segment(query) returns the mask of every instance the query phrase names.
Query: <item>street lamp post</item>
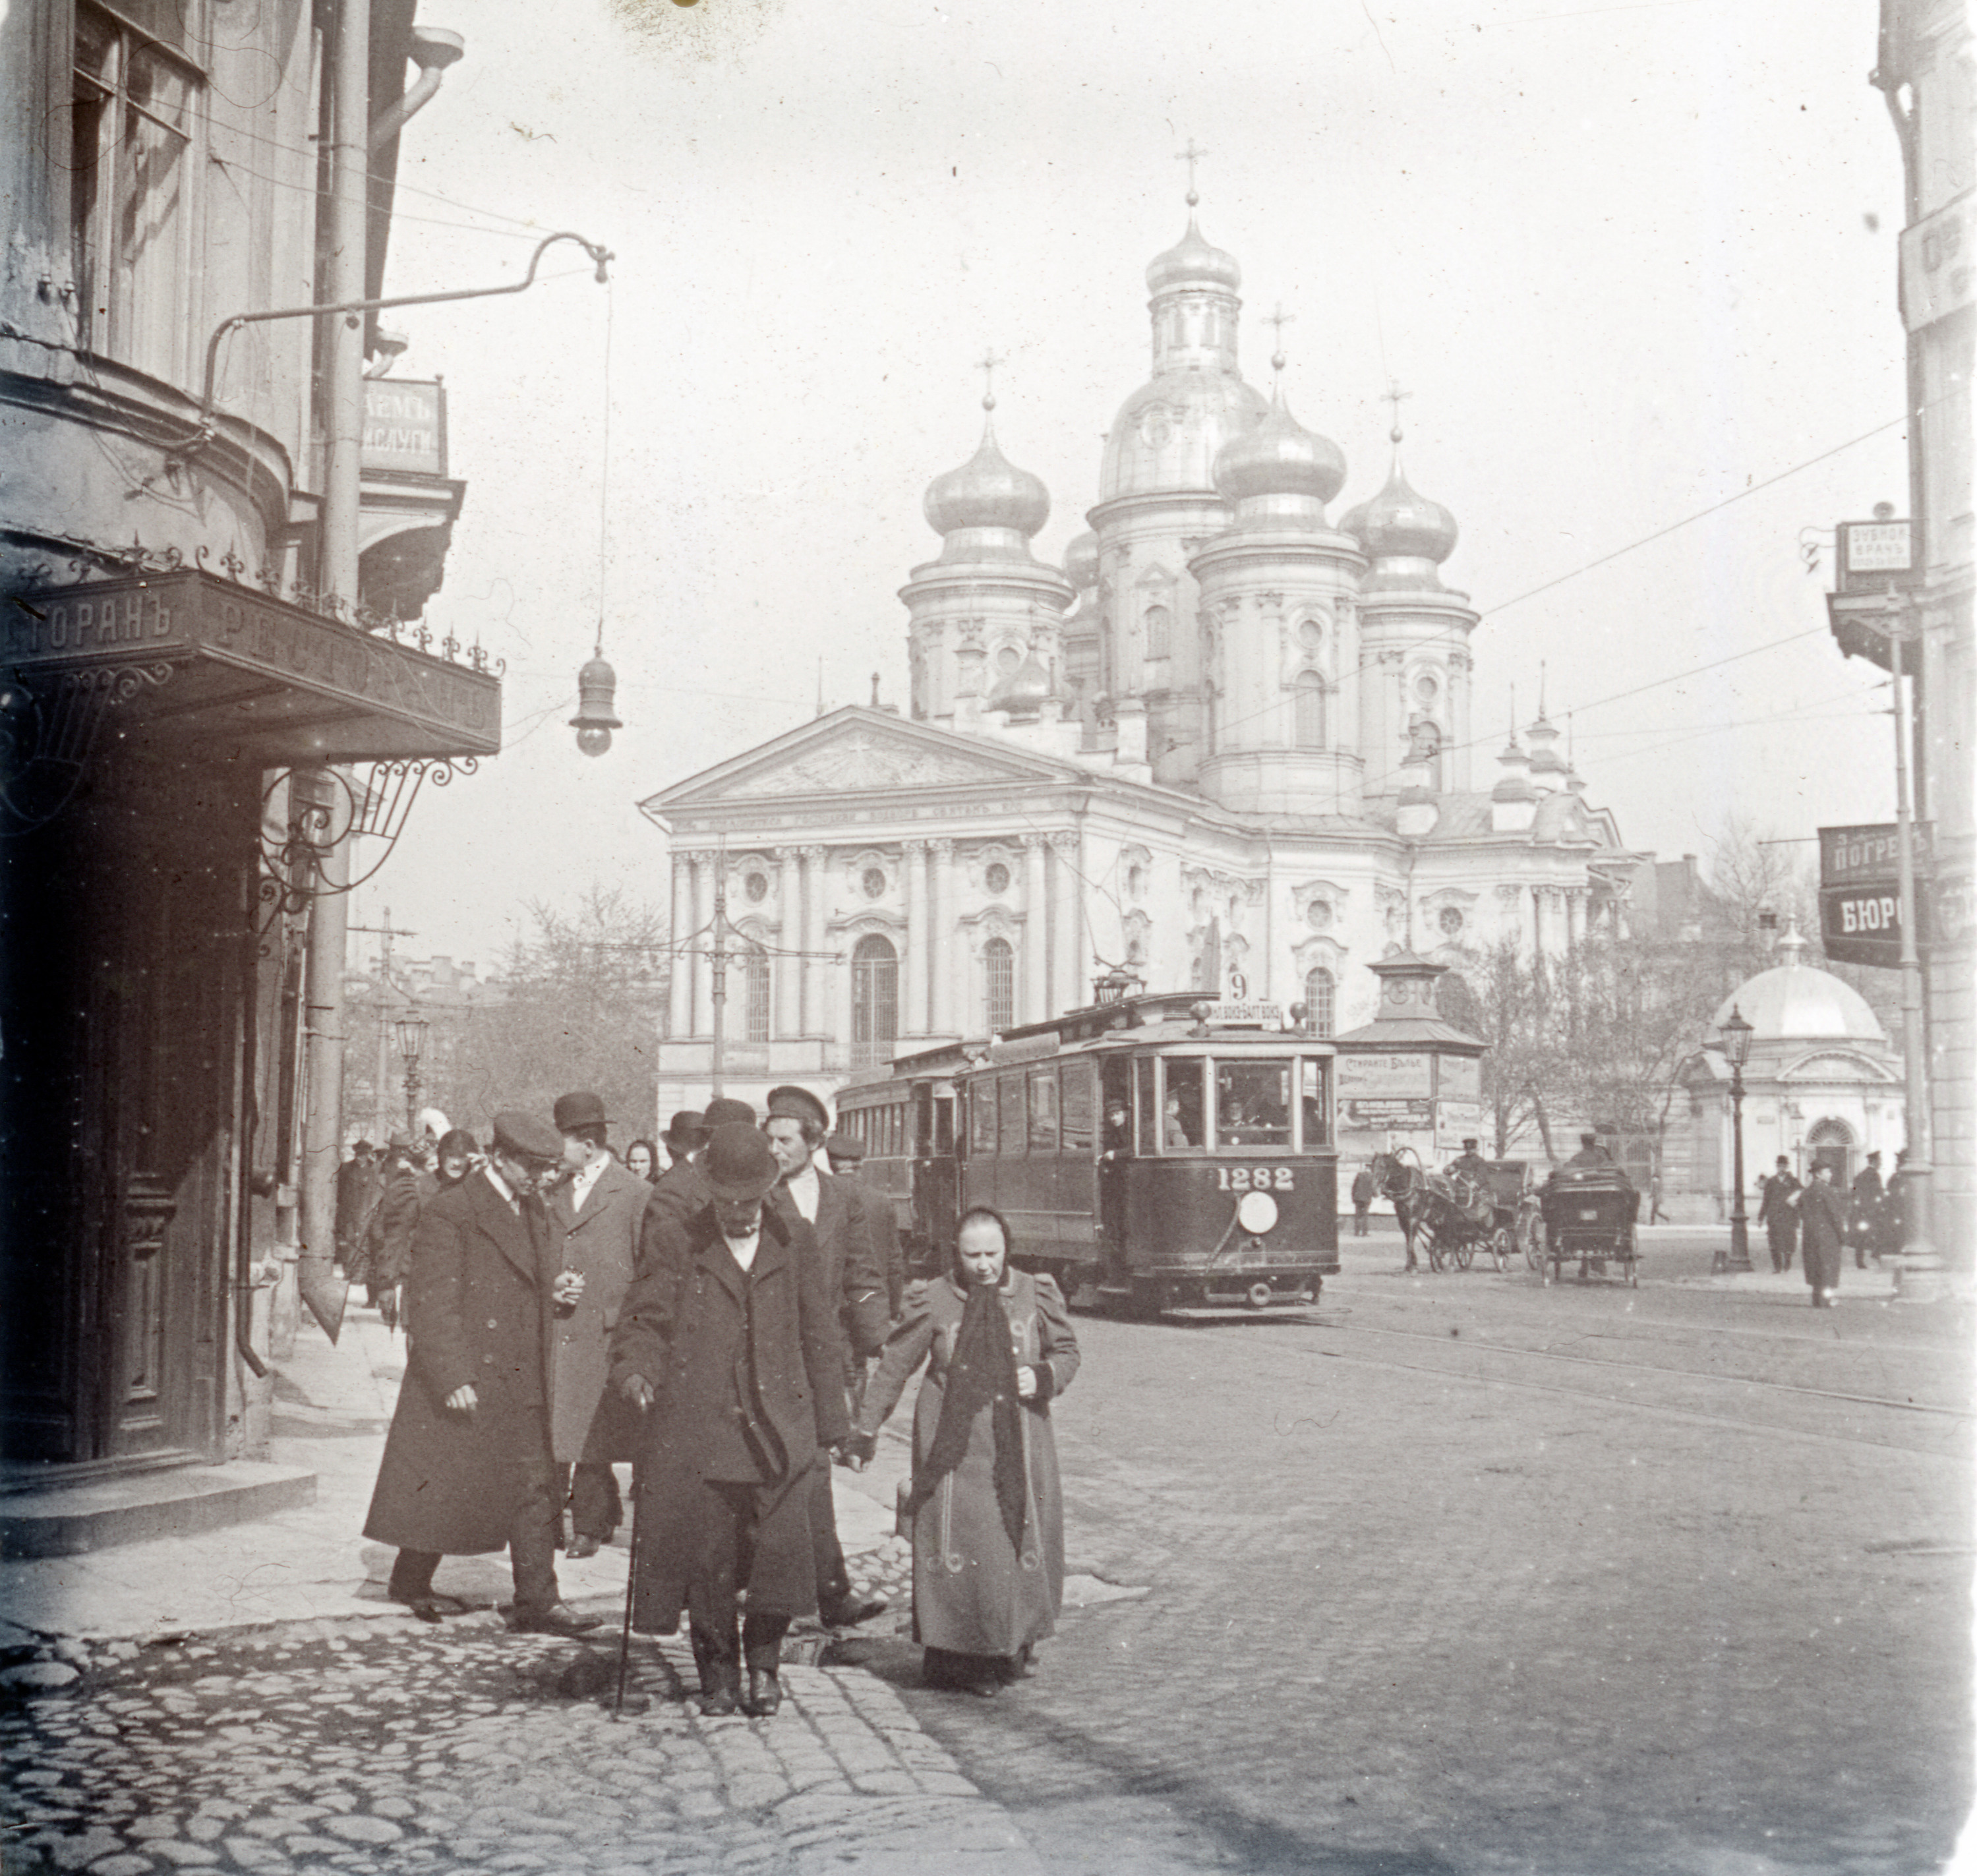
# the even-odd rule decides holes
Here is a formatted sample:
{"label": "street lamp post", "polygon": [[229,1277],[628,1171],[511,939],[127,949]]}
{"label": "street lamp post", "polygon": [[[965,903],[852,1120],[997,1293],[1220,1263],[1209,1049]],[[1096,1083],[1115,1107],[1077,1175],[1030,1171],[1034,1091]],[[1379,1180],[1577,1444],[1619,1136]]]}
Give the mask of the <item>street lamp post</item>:
{"label": "street lamp post", "polygon": [[1722,1267],[1729,1274],[1749,1273],[1752,1268],[1749,1252],[1745,1205],[1742,1107],[1745,1091],[1741,1071],[1748,1059],[1754,1030],[1734,1004],[1730,1015],[1721,1026],[1721,1046],[1731,1071],[1730,1093],[1733,1108],[1732,1202],[1729,1220],[1731,1236],[1728,1258]]}
{"label": "street lamp post", "polygon": [[393,1026],[398,1052],[404,1062],[408,1133],[415,1133],[417,1125],[418,1099],[421,1085],[418,1068],[428,1036],[429,1024],[421,1017],[411,1016],[394,1020]]}

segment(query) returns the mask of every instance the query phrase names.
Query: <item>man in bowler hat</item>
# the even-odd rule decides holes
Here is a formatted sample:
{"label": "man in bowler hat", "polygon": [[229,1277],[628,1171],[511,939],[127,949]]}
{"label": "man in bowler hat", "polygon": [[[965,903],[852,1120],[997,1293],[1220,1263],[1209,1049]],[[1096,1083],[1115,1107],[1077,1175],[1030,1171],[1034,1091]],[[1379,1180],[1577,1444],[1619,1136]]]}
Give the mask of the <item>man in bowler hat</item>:
{"label": "man in bowler hat", "polygon": [[[803,1087],[785,1084],[769,1091],[763,1131],[781,1172],[774,1198],[811,1226],[827,1292],[836,1304],[848,1356],[840,1386],[850,1390],[863,1362],[883,1347],[889,1324],[884,1278],[856,1189],[820,1168],[817,1159],[829,1129],[829,1114],[820,1099]],[[853,1626],[883,1611],[886,1601],[853,1595],[836,1527],[829,1456],[820,1454],[811,1484],[810,1516],[820,1617],[829,1627]]]}
{"label": "man in bowler hat", "polygon": [[[808,1525],[809,1482],[820,1448],[842,1446],[850,1430],[843,1386],[844,1351],[810,1226],[795,1212],[765,1202],[781,1172],[766,1139],[751,1126],[734,1123],[714,1129],[701,1165],[711,1198],[690,1219],[656,1203],[648,1209],[641,1260],[612,1338],[611,1386],[642,1413],[632,1625],[641,1631],[673,1634],[686,1611],[705,1713],[772,1715],[781,1705],[780,1645],[793,1617],[814,1611],[817,1597]],[[737,1600],[745,1589],[748,1614],[737,1634]]]}
{"label": "man in bowler hat", "polygon": [[419,1215],[407,1289],[408,1363],[364,1535],[398,1548],[387,1593],[431,1620],[437,1616],[432,1578],[442,1555],[510,1551],[516,1589],[512,1627],[520,1631],[574,1636],[597,1625],[561,1604],[553,1561],[559,1513],[553,1492],[546,1382],[544,1320],[557,1293],[556,1268],[536,1185],[560,1161],[562,1140],[549,1124],[524,1112],[497,1113],[486,1165],[439,1195]]}
{"label": "man in bowler hat", "polygon": [[653,1185],[653,1202],[673,1210],[682,1218],[691,1217],[707,1203],[711,1195],[701,1168],[711,1131],[720,1126],[738,1123],[753,1127],[756,1115],[750,1103],[721,1096],[711,1101],[703,1114],[685,1109],[675,1114],[663,1137],[674,1162]]}

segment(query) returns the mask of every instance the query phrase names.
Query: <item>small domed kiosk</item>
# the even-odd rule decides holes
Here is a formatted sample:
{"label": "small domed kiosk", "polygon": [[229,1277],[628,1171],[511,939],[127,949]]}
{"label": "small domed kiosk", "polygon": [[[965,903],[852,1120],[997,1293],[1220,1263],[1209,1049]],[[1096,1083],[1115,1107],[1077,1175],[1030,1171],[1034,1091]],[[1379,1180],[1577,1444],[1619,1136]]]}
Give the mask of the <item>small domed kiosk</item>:
{"label": "small domed kiosk", "polygon": [[[1906,1138],[1900,1056],[1863,997],[1836,975],[1804,961],[1810,947],[1794,923],[1777,947],[1779,964],[1748,979],[1721,1003],[1712,1019],[1712,1040],[1734,1010],[1752,1030],[1743,1077],[1746,1208],[1754,1208],[1759,1183],[1783,1155],[1801,1180],[1820,1159],[1832,1163],[1835,1183],[1844,1189],[1862,1168],[1867,1152],[1879,1150],[1887,1172]],[[1705,1050],[1684,1063],[1668,1120],[1663,1211],[1679,1222],[1717,1222],[1728,1218],[1731,1198],[1732,1129],[1730,1068],[1719,1050]]]}

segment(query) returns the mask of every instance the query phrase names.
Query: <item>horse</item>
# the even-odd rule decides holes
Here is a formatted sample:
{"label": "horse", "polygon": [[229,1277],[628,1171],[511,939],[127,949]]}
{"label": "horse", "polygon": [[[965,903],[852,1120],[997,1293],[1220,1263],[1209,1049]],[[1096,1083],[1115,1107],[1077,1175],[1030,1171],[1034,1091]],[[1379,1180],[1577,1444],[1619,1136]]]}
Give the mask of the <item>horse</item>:
{"label": "horse", "polygon": [[1415,1236],[1420,1231],[1431,1270],[1443,1269],[1444,1254],[1461,1242],[1487,1235],[1493,1218],[1493,1199],[1487,1188],[1465,1177],[1451,1177],[1424,1169],[1413,1149],[1405,1146],[1375,1156],[1371,1165],[1378,1190],[1393,1204],[1407,1248],[1407,1269],[1416,1269]]}

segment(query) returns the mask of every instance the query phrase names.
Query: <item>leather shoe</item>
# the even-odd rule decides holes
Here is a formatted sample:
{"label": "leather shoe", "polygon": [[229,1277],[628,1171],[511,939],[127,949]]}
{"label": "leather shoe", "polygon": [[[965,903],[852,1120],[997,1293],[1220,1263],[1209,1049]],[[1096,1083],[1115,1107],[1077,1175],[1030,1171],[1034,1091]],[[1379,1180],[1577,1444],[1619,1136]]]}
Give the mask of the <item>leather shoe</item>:
{"label": "leather shoe", "polygon": [[889,1605],[885,1597],[862,1598],[853,1594],[828,1607],[820,1611],[820,1620],[825,1626],[835,1628],[857,1626],[883,1612]]}
{"label": "leather shoe", "polygon": [[602,1541],[596,1536],[579,1534],[570,1538],[566,1547],[566,1555],[573,1560],[591,1557],[598,1554]]}
{"label": "leather shoe", "polygon": [[765,1718],[773,1716],[780,1709],[783,1696],[777,1670],[751,1667],[748,1671],[749,1693],[742,1709],[751,1716]]}
{"label": "leather shoe", "polygon": [[526,1610],[517,1607],[510,1624],[513,1632],[575,1637],[598,1627],[601,1624],[600,1617],[581,1616],[560,1602],[542,1608]]}

